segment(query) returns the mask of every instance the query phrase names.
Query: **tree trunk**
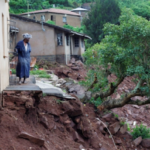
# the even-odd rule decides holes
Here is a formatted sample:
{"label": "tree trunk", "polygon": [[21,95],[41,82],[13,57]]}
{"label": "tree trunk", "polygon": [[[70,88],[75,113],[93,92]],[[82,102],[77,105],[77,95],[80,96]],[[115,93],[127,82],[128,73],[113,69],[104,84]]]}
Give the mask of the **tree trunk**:
{"label": "tree trunk", "polygon": [[[143,83],[143,82],[141,79],[137,85],[134,90],[129,93],[124,95],[121,99],[110,99],[105,101],[99,106],[98,107],[99,110],[101,111],[105,109],[110,109],[124,106],[125,104],[129,104],[130,102],[131,100],[132,102],[131,98],[137,96],[144,96],[145,94],[139,89]],[[150,101],[150,100],[148,101],[149,103]],[[142,104],[141,102],[140,104]]]}

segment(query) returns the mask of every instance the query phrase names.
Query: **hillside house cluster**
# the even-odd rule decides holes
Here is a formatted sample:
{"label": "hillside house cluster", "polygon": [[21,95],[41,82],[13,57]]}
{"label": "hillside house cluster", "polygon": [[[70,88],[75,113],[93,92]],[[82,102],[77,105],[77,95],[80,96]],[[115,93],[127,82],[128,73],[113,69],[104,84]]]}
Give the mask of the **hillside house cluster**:
{"label": "hillside house cluster", "polygon": [[20,14],[20,16],[32,19],[36,21],[39,21],[44,20],[44,22],[48,21],[49,20],[54,21],[57,26],[61,26],[62,27],[66,24],[76,27],[80,27],[81,26],[82,18],[81,14],[79,14],[74,12],[68,11],[70,10],[58,9],[52,8],[50,9],[46,9],[42,10],[34,11],[27,13]]}

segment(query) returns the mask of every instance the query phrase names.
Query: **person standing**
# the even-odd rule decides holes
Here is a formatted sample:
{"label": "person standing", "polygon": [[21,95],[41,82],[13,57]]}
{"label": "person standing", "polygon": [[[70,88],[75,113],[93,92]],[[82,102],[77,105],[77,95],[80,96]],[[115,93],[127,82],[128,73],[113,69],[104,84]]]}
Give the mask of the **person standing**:
{"label": "person standing", "polygon": [[[19,77],[19,84],[22,85],[20,84],[25,83],[27,77],[28,78],[29,78],[30,70],[30,61],[31,45],[30,47],[29,41],[32,37],[33,36],[27,33],[26,33],[24,34],[23,35],[23,40],[19,41],[16,46],[15,49],[15,51],[18,55],[18,61],[16,69],[16,76]],[[23,83],[21,80],[23,77]]]}

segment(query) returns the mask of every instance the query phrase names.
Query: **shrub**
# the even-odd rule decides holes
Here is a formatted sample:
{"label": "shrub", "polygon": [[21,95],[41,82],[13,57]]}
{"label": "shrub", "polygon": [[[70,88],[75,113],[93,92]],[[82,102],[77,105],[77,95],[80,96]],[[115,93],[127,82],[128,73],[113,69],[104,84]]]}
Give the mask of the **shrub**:
{"label": "shrub", "polygon": [[96,107],[97,107],[102,104],[102,100],[99,98],[96,99],[96,100],[92,98],[90,99],[90,103],[94,104]]}
{"label": "shrub", "polygon": [[150,138],[150,128],[148,128],[145,126],[141,124],[142,125],[137,126],[134,128],[132,133],[131,134],[133,137],[135,139],[141,136],[143,140],[144,139]]}
{"label": "shrub", "polygon": [[55,25],[55,22],[50,20],[49,20],[45,22],[49,24]]}
{"label": "shrub", "polygon": [[12,74],[16,74],[16,69],[11,69],[12,73]]}

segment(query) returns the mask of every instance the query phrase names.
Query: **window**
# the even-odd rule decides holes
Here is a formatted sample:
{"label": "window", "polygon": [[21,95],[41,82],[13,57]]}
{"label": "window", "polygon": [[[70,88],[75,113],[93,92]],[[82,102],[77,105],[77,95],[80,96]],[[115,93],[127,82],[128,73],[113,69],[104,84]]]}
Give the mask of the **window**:
{"label": "window", "polygon": [[41,15],[41,21],[43,21],[44,23],[45,19],[45,15]]}
{"label": "window", "polygon": [[52,14],[51,17],[51,21],[54,21],[54,18]]}
{"label": "window", "polygon": [[84,40],[82,38],[81,43],[82,48],[84,48]]}
{"label": "window", "polygon": [[66,45],[69,46],[70,44],[70,39],[69,35],[66,35]]}
{"label": "window", "polygon": [[79,38],[77,37],[74,38],[75,47],[79,47]]}
{"label": "window", "polygon": [[4,15],[2,13],[2,34],[3,46],[3,57],[5,57],[5,39],[4,26]]}
{"label": "window", "polygon": [[58,33],[60,34],[57,34],[57,45],[59,46],[63,45],[62,37],[62,33]]}
{"label": "window", "polygon": [[67,22],[67,18],[65,17],[63,17],[63,22],[66,23]]}
{"label": "window", "polygon": [[33,19],[36,20],[36,18],[37,17],[33,16]]}

